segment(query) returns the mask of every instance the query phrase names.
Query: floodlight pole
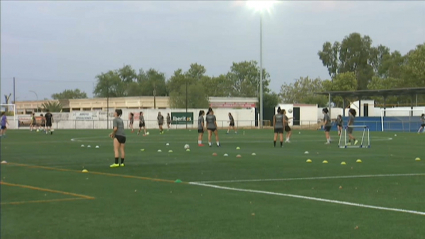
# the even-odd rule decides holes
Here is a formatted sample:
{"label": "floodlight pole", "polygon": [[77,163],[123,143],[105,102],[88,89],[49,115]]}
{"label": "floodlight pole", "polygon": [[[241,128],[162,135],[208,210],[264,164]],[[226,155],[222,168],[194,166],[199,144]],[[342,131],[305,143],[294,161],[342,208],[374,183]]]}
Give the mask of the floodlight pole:
{"label": "floodlight pole", "polygon": [[263,64],[262,59],[262,34],[263,36],[262,29],[262,12],[260,12],[260,108],[260,129],[264,128],[263,127],[263,71],[262,73],[263,69],[262,64]]}

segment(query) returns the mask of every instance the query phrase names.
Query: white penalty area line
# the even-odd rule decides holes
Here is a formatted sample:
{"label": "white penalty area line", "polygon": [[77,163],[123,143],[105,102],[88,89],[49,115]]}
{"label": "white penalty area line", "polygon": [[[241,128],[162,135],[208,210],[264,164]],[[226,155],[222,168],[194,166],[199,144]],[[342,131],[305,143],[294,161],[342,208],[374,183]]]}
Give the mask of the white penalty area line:
{"label": "white penalty area line", "polygon": [[255,190],[236,188],[227,187],[215,185],[199,183],[194,182],[190,182],[189,184],[219,189],[235,191],[262,194],[270,195],[287,197],[301,199],[316,201],[343,205],[367,208],[379,210],[392,211],[413,214],[425,216],[425,212],[410,210],[401,209],[384,207],[361,204],[342,201],[325,199],[321,198],[312,197],[290,194],[280,193],[265,191]]}
{"label": "white penalty area line", "polygon": [[425,173],[413,173],[411,174],[387,174],[365,175],[360,175],[338,176],[331,176],[315,177],[293,178],[288,178],[266,179],[250,179],[232,180],[210,181],[206,181],[192,182],[195,183],[207,184],[214,183],[229,183],[250,182],[260,182],[281,181],[287,181],[308,180],[314,180],[335,179],[357,178],[365,178],[386,177],[393,177],[414,176],[425,176]]}

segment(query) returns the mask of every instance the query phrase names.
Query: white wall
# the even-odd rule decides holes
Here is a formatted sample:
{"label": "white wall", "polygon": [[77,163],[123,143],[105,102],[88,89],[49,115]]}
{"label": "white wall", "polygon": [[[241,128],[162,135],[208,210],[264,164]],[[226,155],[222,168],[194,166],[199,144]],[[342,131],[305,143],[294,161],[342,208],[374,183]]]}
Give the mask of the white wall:
{"label": "white wall", "polygon": [[296,120],[300,120],[300,125],[309,125],[317,123],[317,113],[316,115],[317,109],[317,105],[308,105],[280,104],[276,106],[275,111],[276,113],[278,107],[281,107],[281,109],[285,109],[287,113],[288,118],[292,118],[289,125],[292,126],[294,118],[293,113],[293,108],[295,107],[300,108],[300,119],[294,119]]}
{"label": "white wall", "polygon": [[[107,129],[107,113],[100,111],[79,111],[81,112],[63,113],[53,113],[54,120],[53,127],[57,129]],[[229,124],[228,113],[231,112],[235,120],[236,127],[255,127],[255,109],[213,109],[217,120],[217,125],[220,127],[228,127]],[[167,113],[176,112],[186,112],[186,109],[144,109],[143,111],[147,129],[148,128],[158,128],[157,121],[157,116],[159,111],[164,117],[164,125],[166,128],[166,117]],[[129,122],[128,117],[130,112],[135,113],[134,128],[138,128],[138,118],[140,110],[128,109],[123,109],[123,114],[122,118],[127,126]],[[197,128],[197,122],[200,109],[188,109],[188,113],[193,112],[193,124],[188,124],[188,127],[193,128]],[[30,115],[20,115],[18,118],[26,121],[30,119]],[[17,127],[13,124],[12,125],[13,117],[8,117],[11,130]],[[109,114],[109,124],[111,129],[113,116],[113,110]],[[171,125],[172,129],[181,128],[186,128],[185,124],[181,125]],[[206,113],[208,109],[202,109]],[[81,118],[83,114],[85,118]],[[75,120],[79,117],[80,120]]]}

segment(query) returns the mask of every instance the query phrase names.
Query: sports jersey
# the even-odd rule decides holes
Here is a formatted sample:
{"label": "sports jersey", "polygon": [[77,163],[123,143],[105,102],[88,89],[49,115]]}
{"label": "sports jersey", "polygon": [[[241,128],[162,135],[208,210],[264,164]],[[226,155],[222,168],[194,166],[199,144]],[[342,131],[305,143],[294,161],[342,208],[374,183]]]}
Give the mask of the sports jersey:
{"label": "sports jersey", "polygon": [[285,121],[284,125],[287,126],[289,125],[288,120],[289,122],[289,118],[285,115],[283,115],[283,117]]}
{"label": "sports jersey", "polygon": [[229,118],[230,123],[234,123],[234,119],[232,115],[230,115]]}
{"label": "sports jersey", "polygon": [[164,117],[161,115],[157,117],[158,123],[161,124],[163,123]]}
{"label": "sports jersey", "polygon": [[322,120],[326,121],[325,127],[326,126],[332,126],[331,120],[329,114],[324,114],[324,119]]}
{"label": "sports jersey", "polygon": [[49,112],[45,114],[45,117],[47,122],[51,122],[52,121],[53,115]]}
{"label": "sports jersey", "polygon": [[171,122],[171,118],[168,114],[167,116],[167,123],[170,123]]}
{"label": "sports jersey", "polygon": [[425,123],[425,115],[423,116],[421,116],[421,120],[424,125]]}
{"label": "sports jersey", "polygon": [[349,117],[348,125],[353,125],[354,123],[355,117],[354,116],[350,114]]}
{"label": "sports jersey", "polygon": [[114,129],[116,126],[117,130],[115,134],[116,135],[125,136],[124,125],[123,120],[120,118],[114,118],[113,121],[113,125]]}
{"label": "sports jersey", "polygon": [[6,115],[3,115],[1,119],[1,126],[6,126],[7,119]]}
{"label": "sports jersey", "polygon": [[198,129],[201,130],[203,129],[204,117],[202,116],[201,115],[198,119]]}
{"label": "sports jersey", "polygon": [[342,125],[343,123],[343,122],[342,118],[340,118],[338,117],[336,121],[337,126],[338,125]]}
{"label": "sports jersey", "polygon": [[274,127],[276,128],[274,129],[283,129],[283,120],[284,116],[283,115],[279,113],[280,114],[276,114],[275,117],[276,122]]}
{"label": "sports jersey", "polygon": [[142,114],[139,118],[139,122],[142,123],[144,123],[144,117]]}
{"label": "sports jersey", "polygon": [[210,114],[206,116],[207,128],[208,129],[216,129],[215,122],[216,122],[216,118],[215,115],[210,115]]}

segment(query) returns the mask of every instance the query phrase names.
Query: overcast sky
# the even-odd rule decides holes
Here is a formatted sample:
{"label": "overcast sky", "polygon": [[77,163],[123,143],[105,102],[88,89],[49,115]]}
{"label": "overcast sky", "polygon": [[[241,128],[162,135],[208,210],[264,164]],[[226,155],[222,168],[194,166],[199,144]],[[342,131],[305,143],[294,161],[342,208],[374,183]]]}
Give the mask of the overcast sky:
{"label": "overcast sky", "polygon": [[[96,75],[128,64],[137,70],[153,68],[165,73],[168,79],[176,69],[181,68],[186,71],[192,63],[203,64],[207,70],[207,75],[214,76],[228,72],[232,63],[248,60],[260,60],[260,16],[242,2],[220,1],[127,1],[76,1],[72,2],[56,1],[37,2],[33,1],[1,1],[1,91],[3,104],[5,94],[13,93],[12,77],[16,77],[16,101],[37,99],[50,98],[52,94],[68,89],[78,88],[85,91],[91,98]],[[425,1],[387,1],[368,2],[362,1],[301,1],[297,1],[277,3],[263,18],[263,65],[271,76],[271,87],[277,94],[285,81],[289,83],[302,76],[329,78],[327,70],[322,64],[317,54],[325,41],[341,41],[344,37],[354,32],[371,36],[374,46],[381,44],[405,54],[417,45],[425,42]]]}

